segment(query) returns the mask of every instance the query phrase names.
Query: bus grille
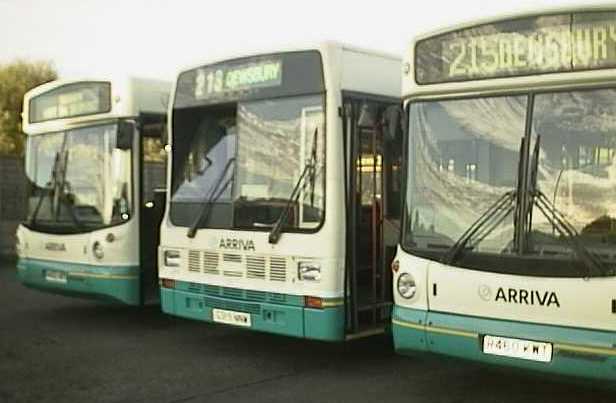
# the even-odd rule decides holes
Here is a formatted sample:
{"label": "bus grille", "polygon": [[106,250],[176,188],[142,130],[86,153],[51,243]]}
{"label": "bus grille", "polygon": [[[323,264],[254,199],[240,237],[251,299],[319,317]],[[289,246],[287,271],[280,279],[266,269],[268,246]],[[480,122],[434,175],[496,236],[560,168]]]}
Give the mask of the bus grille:
{"label": "bus grille", "polygon": [[218,254],[217,253],[207,252],[203,252],[204,259],[204,263],[203,268],[204,273],[213,274],[219,274],[218,266],[219,258]]}
{"label": "bus grille", "polygon": [[195,273],[203,273],[213,275],[222,275],[226,277],[239,278],[243,278],[281,282],[287,282],[287,271],[289,263],[287,257],[256,255],[246,255],[235,253],[220,253],[209,251],[189,250],[188,255],[188,271]]}
{"label": "bus grille", "polygon": [[216,286],[206,284],[192,283],[188,283],[188,291],[206,295],[206,296],[231,298],[257,302],[286,303],[288,297],[284,294],[273,293],[253,290],[246,290]]}
{"label": "bus grille", "polygon": [[282,258],[272,257],[270,260],[270,280],[275,281],[279,281],[283,282],[286,281],[286,259]]}
{"label": "bus grille", "polygon": [[265,257],[257,257],[253,256],[251,257],[247,257],[247,262],[246,266],[247,270],[247,277],[255,279],[265,279]]}
{"label": "bus grille", "polygon": [[188,256],[188,270],[191,272],[201,272],[201,262],[200,255],[201,255],[199,251],[191,250],[190,249]]}

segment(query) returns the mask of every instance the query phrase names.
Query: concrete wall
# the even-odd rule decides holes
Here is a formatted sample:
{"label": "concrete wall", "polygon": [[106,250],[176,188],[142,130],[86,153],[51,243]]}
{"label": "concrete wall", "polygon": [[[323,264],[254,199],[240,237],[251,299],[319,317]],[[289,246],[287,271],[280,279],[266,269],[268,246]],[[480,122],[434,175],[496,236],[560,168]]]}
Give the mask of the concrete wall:
{"label": "concrete wall", "polygon": [[1,156],[0,159],[0,256],[7,256],[12,257],[15,252],[14,248],[15,242],[15,232],[19,223],[25,218],[26,212],[26,180],[23,165],[23,161],[21,158]]}

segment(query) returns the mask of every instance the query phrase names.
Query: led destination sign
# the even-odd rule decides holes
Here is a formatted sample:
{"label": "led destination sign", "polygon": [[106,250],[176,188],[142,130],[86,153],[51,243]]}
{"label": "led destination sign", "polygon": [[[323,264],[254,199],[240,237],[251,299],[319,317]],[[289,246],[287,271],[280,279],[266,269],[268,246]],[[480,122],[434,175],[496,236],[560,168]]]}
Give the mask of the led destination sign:
{"label": "led destination sign", "polygon": [[35,97],[30,101],[29,108],[29,119],[31,123],[34,123],[57,119],[109,112],[111,107],[111,96],[110,83],[106,82],[86,82],[65,85]]}
{"label": "led destination sign", "polygon": [[198,69],[195,79],[195,99],[201,99],[216,96],[224,92],[246,90],[257,87],[277,86],[281,84],[282,70],[282,63],[279,61],[265,61],[236,66],[222,66],[218,68],[202,69]]}
{"label": "led destination sign", "polygon": [[416,60],[416,79],[419,84],[460,81],[488,78],[510,77],[546,73],[565,72],[616,67],[616,13],[612,12],[566,14],[527,18],[500,22],[457,31],[421,41],[417,45],[415,52]]}
{"label": "led destination sign", "polygon": [[319,51],[308,51],[286,52],[235,59],[196,68],[182,73],[178,78],[174,104],[174,108],[182,108],[222,103],[319,93],[324,91],[323,69],[321,57]]}

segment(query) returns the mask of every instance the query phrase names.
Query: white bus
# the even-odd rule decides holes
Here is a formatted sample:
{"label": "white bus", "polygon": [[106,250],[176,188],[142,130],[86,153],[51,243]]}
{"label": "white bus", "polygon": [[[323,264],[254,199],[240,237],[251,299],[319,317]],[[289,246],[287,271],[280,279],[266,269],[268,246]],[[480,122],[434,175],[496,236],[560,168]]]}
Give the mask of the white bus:
{"label": "white bus", "polygon": [[378,332],[389,326],[391,306],[391,274],[388,268],[396,249],[399,220],[401,138],[387,139],[382,126],[383,112],[392,105],[399,105],[401,61],[395,57],[333,43],[324,43],[317,46],[243,56],[209,63],[179,73],[169,112],[171,148],[166,211],[162,226],[160,251],[161,305],[165,313],[203,321],[235,325],[255,330],[312,339],[333,340]]}
{"label": "white bus", "polygon": [[393,266],[395,303],[392,321],[396,351],[403,353],[425,351],[483,362],[569,376],[616,380],[616,55],[616,8],[596,8],[547,11],[481,21],[422,36],[412,43],[404,64],[403,92],[408,128],[401,244]]}
{"label": "white bus", "polygon": [[160,145],[165,124],[170,83],[134,78],[115,79],[60,80],[42,85],[28,92],[24,97],[23,128],[27,138],[25,167],[28,183],[28,216],[17,230],[18,277],[24,285],[49,292],[73,296],[88,297],[132,305],[142,304],[145,300],[158,295],[156,264],[158,237],[157,230],[164,211],[164,192],[160,192],[155,204],[154,188],[165,187],[164,151]]}

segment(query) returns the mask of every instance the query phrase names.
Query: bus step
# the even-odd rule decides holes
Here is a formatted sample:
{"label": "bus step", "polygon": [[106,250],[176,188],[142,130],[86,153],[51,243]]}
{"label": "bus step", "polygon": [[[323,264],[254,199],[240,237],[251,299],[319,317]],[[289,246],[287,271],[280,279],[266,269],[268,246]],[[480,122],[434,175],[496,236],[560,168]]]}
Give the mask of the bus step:
{"label": "bus step", "polygon": [[384,325],[382,326],[360,330],[355,333],[346,334],[345,339],[346,341],[357,339],[369,337],[381,334],[383,334],[387,331],[388,327]]}
{"label": "bus step", "polygon": [[385,302],[380,302],[372,304],[368,304],[359,306],[357,309],[358,312],[370,311],[370,310],[383,308],[392,306],[392,302],[388,301],[383,301]]}

